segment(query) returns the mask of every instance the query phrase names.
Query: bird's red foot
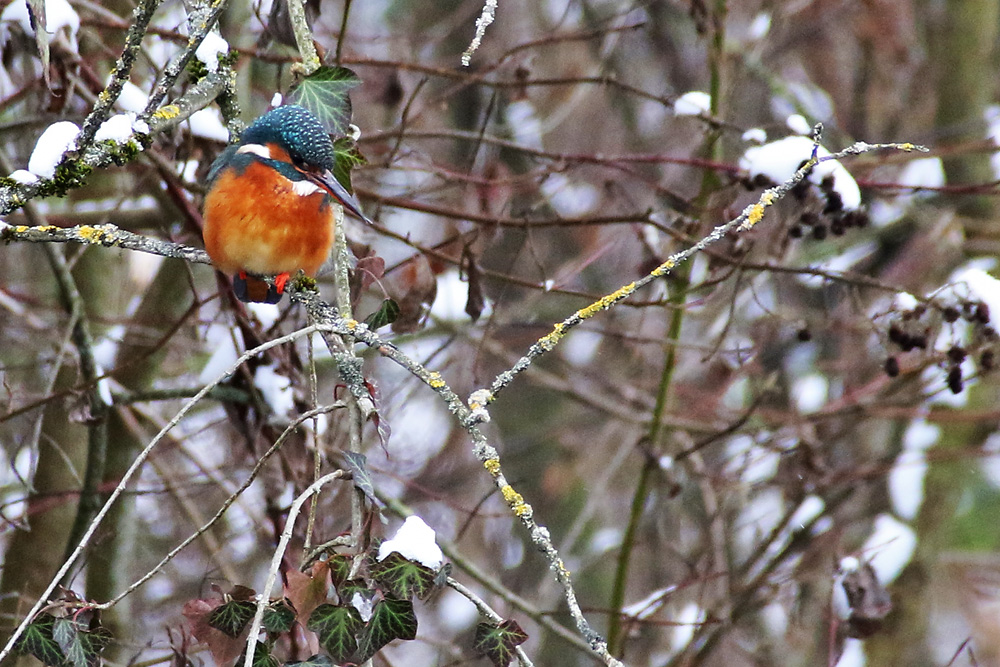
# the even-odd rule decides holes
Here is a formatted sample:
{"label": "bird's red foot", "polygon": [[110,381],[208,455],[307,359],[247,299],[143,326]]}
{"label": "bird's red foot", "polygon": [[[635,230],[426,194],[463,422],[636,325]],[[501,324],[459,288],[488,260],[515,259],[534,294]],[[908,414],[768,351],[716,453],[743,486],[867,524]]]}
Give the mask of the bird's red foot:
{"label": "bird's red foot", "polygon": [[281,300],[284,286],[288,279],[288,274],[283,274],[284,279],[279,275],[275,281],[275,285],[270,285],[262,279],[248,274],[241,269],[233,278],[233,286],[236,297],[242,302],[277,304]]}
{"label": "bird's red foot", "polygon": [[276,292],[279,296],[283,295],[285,287],[287,283],[290,278],[290,274],[286,271],[275,276],[274,281],[274,285]]}

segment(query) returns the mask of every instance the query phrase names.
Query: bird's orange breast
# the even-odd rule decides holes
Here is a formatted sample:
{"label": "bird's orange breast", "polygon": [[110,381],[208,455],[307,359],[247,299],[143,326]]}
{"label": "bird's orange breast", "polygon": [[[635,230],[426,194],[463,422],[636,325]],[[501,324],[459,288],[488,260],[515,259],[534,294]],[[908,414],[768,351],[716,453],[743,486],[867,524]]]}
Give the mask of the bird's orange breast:
{"label": "bird's orange breast", "polygon": [[225,273],[234,273],[241,270],[256,274],[270,275],[301,270],[313,277],[329,256],[334,236],[333,210],[325,193],[315,192],[305,195],[296,192],[291,181],[266,165],[253,161],[242,172],[229,167],[219,175],[206,198],[203,231],[206,250],[217,267]]}

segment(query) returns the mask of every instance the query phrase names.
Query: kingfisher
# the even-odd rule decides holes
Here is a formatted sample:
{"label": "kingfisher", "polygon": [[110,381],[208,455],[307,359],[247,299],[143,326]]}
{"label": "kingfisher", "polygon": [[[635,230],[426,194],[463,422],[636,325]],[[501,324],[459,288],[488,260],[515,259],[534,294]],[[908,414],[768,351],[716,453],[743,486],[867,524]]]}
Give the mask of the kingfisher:
{"label": "kingfisher", "polygon": [[[372,223],[362,212],[359,202],[332,174],[335,162],[333,144],[328,133],[313,113],[299,105],[286,105],[274,109],[259,118],[244,131],[238,144],[229,146],[213,163],[208,174],[209,189],[205,200],[203,233],[206,251],[218,269],[233,276],[234,291],[241,301],[279,303],[290,277],[300,270],[312,278],[328,258],[334,242],[334,206],[338,204],[367,223]],[[274,276],[274,286],[267,285],[259,276]]]}

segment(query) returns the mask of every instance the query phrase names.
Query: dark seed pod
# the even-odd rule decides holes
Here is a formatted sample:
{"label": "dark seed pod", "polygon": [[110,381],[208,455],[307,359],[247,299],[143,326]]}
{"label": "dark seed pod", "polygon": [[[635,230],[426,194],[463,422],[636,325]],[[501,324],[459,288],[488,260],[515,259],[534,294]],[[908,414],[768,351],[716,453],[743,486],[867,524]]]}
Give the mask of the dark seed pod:
{"label": "dark seed pod", "polygon": [[812,335],[811,331],[807,328],[803,327],[797,331],[797,339],[802,342],[807,342],[812,340]]}
{"label": "dark seed pod", "polygon": [[837,213],[843,210],[843,202],[840,194],[834,191],[826,193],[827,199],[827,203],[823,210],[824,215],[825,214]]}
{"label": "dark seed pod", "polygon": [[795,239],[802,238],[804,233],[803,228],[799,225],[792,225],[788,231],[788,236]]}
{"label": "dark seed pod", "polygon": [[956,365],[949,370],[947,378],[947,383],[949,390],[954,394],[960,394],[963,388],[962,372],[960,367]]}
{"label": "dark seed pod", "polygon": [[817,224],[813,229],[813,235],[814,239],[820,241],[824,240],[827,236],[827,227],[821,224]]}
{"label": "dark seed pod", "polygon": [[925,314],[926,310],[926,306],[923,304],[918,304],[913,310],[913,314],[916,319],[921,318]]}
{"label": "dark seed pod", "polygon": [[800,222],[805,225],[812,226],[816,225],[821,224],[821,220],[818,214],[814,212],[810,211],[803,213],[800,217]]}
{"label": "dark seed pod", "polygon": [[810,188],[810,184],[806,179],[796,184],[791,188],[791,194],[799,201],[804,201],[808,195]]}
{"label": "dark seed pod", "polygon": [[904,334],[903,333],[896,324],[891,324],[888,330],[888,337],[891,342],[901,345],[904,338]]}
{"label": "dark seed pod", "polygon": [[758,174],[753,177],[752,182],[756,188],[767,188],[774,187],[778,184],[776,183],[764,174]]}
{"label": "dark seed pod", "polygon": [[896,357],[889,357],[885,360],[884,367],[885,372],[889,377],[894,378],[898,376],[900,372],[900,368],[898,360]]}
{"label": "dark seed pod", "polygon": [[960,313],[958,309],[953,306],[947,306],[942,311],[942,316],[945,321],[949,323],[953,323],[957,321],[960,317]]}
{"label": "dark seed pod", "polygon": [[953,345],[947,352],[947,357],[953,364],[959,364],[966,358],[967,354],[965,349],[958,345]]}
{"label": "dark seed pod", "polygon": [[976,306],[975,313],[975,320],[983,324],[988,324],[990,321],[990,313],[988,305],[983,302],[979,302]]}
{"label": "dark seed pod", "polygon": [[984,372],[991,372],[995,367],[995,351],[988,349],[983,351],[980,357],[979,364],[980,370]]}
{"label": "dark seed pod", "polygon": [[841,236],[845,233],[846,229],[843,220],[838,218],[831,221],[830,226],[830,232],[835,236]]}
{"label": "dark seed pod", "polygon": [[928,340],[926,335],[916,335],[911,338],[911,342],[913,347],[926,350],[928,345]]}

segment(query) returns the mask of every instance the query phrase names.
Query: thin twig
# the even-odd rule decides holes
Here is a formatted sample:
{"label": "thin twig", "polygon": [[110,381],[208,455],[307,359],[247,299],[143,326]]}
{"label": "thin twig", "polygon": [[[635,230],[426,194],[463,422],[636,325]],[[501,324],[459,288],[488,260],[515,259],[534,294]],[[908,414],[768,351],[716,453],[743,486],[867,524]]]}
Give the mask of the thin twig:
{"label": "thin twig", "polygon": [[183,406],[174,417],[150,442],[140,453],[128,468],[102,508],[96,515],[77,546],[59,569],[33,606],[15,630],[0,653],[0,663],[10,653],[17,641],[37,614],[47,602],[49,597],[66,574],[80,557],[104,519],[133,476],[137,473],[154,448],[161,442],[166,435],[210,390],[236,371],[248,360],[259,354],[277,346],[324,329],[322,325],[313,325],[265,343],[244,353],[225,371]]}
{"label": "thin twig", "polygon": [[813,157],[805,162],[786,183],[765,190],[756,203],[749,205],[734,219],[713,229],[709,234],[688,248],[674,254],[644,277],[626,285],[573,314],[555,325],[551,331],[533,344],[525,355],[510,369],[498,375],[488,390],[487,402],[492,403],[498,394],[506,387],[537,358],[552,350],[573,328],[602,311],[608,310],[652,282],[672,272],[676,267],[707,247],[719,241],[732,231],[742,232],[752,229],[763,217],[766,208],[774,204],[790,192],[792,188],[804,179],[818,163],[877,150],[928,151],[923,147],[908,143],[870,144],[859,142],[844,150],[821,158]]}
{"label": "thin twig", "polygon": [[289,510],[285,525],[276,548],[272,557],[264,587],[258,594],[256,610],[247,640],[247,646],[244,667],[253,667],[253,661],[264,612],[269,602],[270,592],[277,578],[277,574],[293,532],[295,521],[305,501],[318,494],[320,489],[329,482],[339,478],[345,474],[343,470],[337,470],[324,476],[312,484],[295,499]]}
{"label": "thin twig", "polygon": [[[495,611],[472,591],[451,577],[447,577],[447,585],[474,604],[481,614],[495,623],[502,623],[505,619]],[[520,646],[515,646],[515,653],[518,657],[520,663],[528,667],[533,667],[533,663],[523,651]]]}

